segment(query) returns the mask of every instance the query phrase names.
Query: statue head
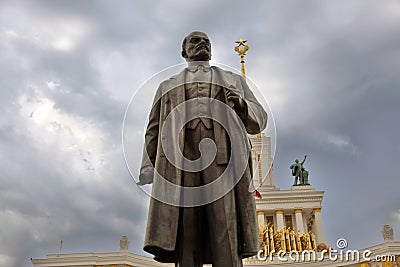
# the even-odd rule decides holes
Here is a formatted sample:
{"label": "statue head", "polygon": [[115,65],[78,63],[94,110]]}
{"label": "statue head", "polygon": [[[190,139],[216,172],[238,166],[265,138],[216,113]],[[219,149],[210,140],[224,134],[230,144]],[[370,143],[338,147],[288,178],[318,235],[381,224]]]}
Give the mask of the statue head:
{"label": "statue head", "polygon": [[182,50],[181,54],[188,62],[199,61],[207,61],[211,59],[211,44],[207,35],[202,32],[196,31],[191,33],[184,38],[182,45]]}
{"label": "statue head", "polygon": [[295,163],[299,163],[299,160],[297,159],[296,158]]}

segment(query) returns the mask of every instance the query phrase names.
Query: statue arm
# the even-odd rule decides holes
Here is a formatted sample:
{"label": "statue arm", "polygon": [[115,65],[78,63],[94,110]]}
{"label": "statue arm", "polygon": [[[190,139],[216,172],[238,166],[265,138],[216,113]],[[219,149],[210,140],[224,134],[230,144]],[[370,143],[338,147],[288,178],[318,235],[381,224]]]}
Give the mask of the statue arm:
{"label": "statue arm", "polygon": [[302,162],[301,163],[302,166],[306,160],[307,156],[306,154]]}
{"label": "statue arm", "polygon": [[267,124],[267,118],[268,118],[267,114],[262,106],[258,101],[248,86],[246,82],[243,77],[239,76],[240,86],[243,90],[243,95],[246,107],[245,117],[242,119],[246,127],[246,131],[250,134],[257,134],[264,130]]}
{"label": "statue arm", "polygon": [[159,128],[160,112],[161,98],[159,97],[160,93],[160,87],[156,94],[151,111],[149,115],[149,121],[146,129],[145,138],[145,142],[143,150],[142,162],[140,172],[138,185],[149,184],[153,182],[154,170],[157,152],[158,140]]}

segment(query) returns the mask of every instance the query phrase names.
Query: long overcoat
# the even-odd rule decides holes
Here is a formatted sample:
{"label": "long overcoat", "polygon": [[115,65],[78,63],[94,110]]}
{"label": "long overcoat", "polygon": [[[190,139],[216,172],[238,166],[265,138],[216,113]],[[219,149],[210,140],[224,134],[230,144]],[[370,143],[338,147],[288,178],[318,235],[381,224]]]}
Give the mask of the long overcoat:
{"label": "long overcoat", "polygon": [[[151,197],[144,246],[144,250],[154,255],[154,259],[161,262],[175,262],[175,249],[177,237],[179,214],[179,206],[165,203],[178,203],[180,190],[173,191],[163,188],[161,181],[164,179],[173,184],[181,185],[182,172],[172,165],[166,157],[161,143],[164,123],[168,115],[176,107],[185,101],[185,79],[188,70],[184,68],[182,72],[161,83],[156,93],[145,136],[145,144],[139,180],[143,183],[153,183],[152,195],[162,195],[168,201],[161,201],[155,197]],[[241,76],[214,66],[211,68],[212,78],[210,98],[228,104],[226,93],[230,90],[244,99],[249,110],[241,119],[248,134],[258,134],[266,127],[267,117],[266,113],[249,88],[245,81]],[[238,252],[243,258],[256,255],[259,249],[259,236],[254,197],[249,188],[252,179],[251,158],[248,154],[247,166],[241,178],[234,188],[235,192],[235,202],[237,223],[240,238]],[[230,159],[231,144],[230,139],[220,124],[213,121],[214,139],[218,150],[216,157],[217,164],[227,164]],[[172,143],[178,144],[171,149],[182,148],[185,140],[185,130],[171,133]],[[172,120],[172,124],[179,124],[179,116]],[[228,230],[237,231],[229,226],[233,223],[227,220]],[[225,206],[225,212],[229,214],[229,206]],[[225,112],[222,110],[214,110],[213,112]],[[184,110],[180,117],[186,116]],[[247,137],[245,143],[250,146]],[[173,127],[170,129],[179,129],[179,127]]]}

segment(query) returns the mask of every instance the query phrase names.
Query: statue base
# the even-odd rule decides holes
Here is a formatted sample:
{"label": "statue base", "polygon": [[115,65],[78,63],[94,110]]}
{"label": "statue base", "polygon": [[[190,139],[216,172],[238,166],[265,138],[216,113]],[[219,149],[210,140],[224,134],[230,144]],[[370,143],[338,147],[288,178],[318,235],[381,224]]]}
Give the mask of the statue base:
{"label": "statue base", "polygon": [[312,186],[309,184],[300,184],[298,185],[293,185],[291,188],[291,190],[313,190]]}

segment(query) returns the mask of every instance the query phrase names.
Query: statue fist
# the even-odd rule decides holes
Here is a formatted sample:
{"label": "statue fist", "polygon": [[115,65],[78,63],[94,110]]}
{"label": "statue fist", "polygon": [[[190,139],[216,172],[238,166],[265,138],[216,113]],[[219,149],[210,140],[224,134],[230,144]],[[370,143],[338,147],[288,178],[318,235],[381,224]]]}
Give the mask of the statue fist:
{"label": "statue fist", "polygon": [[151,173],[141,172],[139,176],[139,182],[136,183],[137,185],[142,186],[147,184],[151,184],[153,181],[153,173]]}
{"label": "statue fist", "polygon": [[228,105],[236,111],[241,118],[244,117],[247,112],[247,105],[245,101],[238,95],[231,90],[227,90],[227,94],[226,92],[227,97]]}

